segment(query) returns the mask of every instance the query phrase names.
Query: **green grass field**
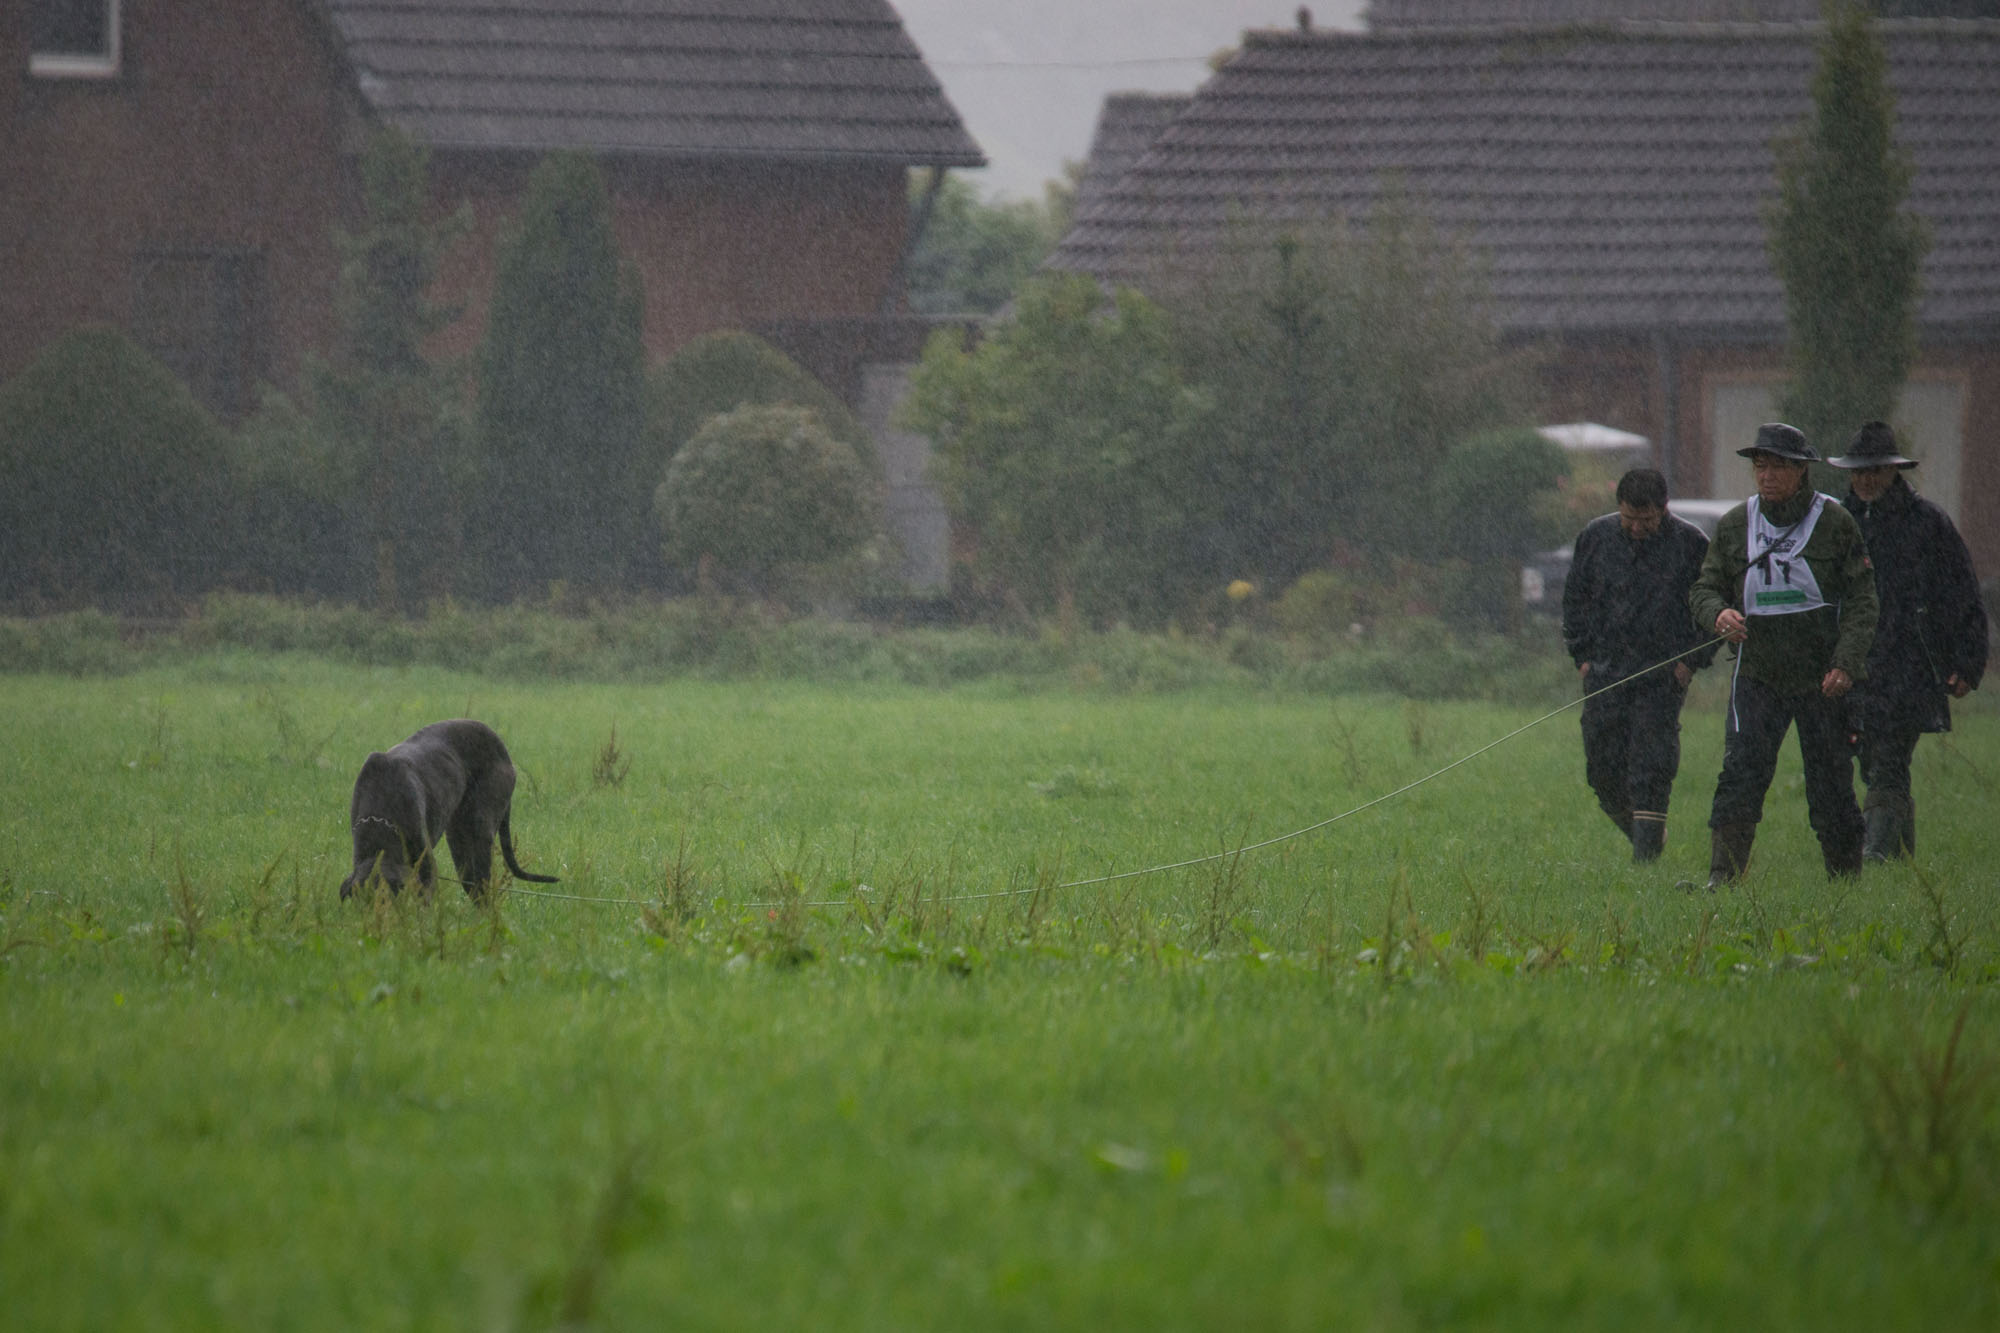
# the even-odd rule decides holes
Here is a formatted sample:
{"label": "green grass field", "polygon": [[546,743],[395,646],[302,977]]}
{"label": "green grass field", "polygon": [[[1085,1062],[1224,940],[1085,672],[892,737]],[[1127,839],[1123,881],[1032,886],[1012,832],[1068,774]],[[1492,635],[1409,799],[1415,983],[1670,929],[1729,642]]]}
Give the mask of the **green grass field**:
{"label": "green grass field", "polygon": [[[1920,857],[1837,885],[1824,880],[1788,751],[1746,883],[1716,896],[1674,887],[1706,872],[1706,809],[1721,751],[1716,679],[1690,707],[1666,860],[1636,869],[1584,786],[1574,710],[1394,799],[1277,846],[1154,875],[1074,882],[1223,852],[1319,822],[1427,775],[1536,717],[1539,709],[1208,690],[1173,693],[701,682],[546,686],[221,652],[115,679],[0,677],[0,1324],[10,1329],[1067,1328],[1967,1328],[2000,1326],[2000,819],[2000,711],[1978,696],[1919,751]],[[341,904],[348,791],[362,758],[431,720],[466,714],[494,724],[523,772],[513,819],[523,862],[593,903],[509,893],[482,911],[457,892]]]}

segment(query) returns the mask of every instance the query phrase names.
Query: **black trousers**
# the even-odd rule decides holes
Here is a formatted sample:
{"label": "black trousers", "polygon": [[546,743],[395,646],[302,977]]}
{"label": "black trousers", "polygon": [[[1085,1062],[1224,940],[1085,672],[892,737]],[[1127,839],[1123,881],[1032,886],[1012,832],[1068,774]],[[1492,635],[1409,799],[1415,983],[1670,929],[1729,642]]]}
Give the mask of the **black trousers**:
{"label": "black trousers", "polygon": [[1710,821],[1711,827],[1759,822],[1785,734],[1797,724],[1810,823],[1829,859],[1860,850],[1864,824],[1854,795],[1852,754],[1848,746],[1846,711],[1841,701],[1827,699],[1815,689],[1800,693],[1783,692],[1739,674],[1733,683],[1727,714],[1723,768],[1718,778]]}
{"label": "black trousers", "polygon": [[1915,748],[1922,733],[1916,729],[1879,725],[1862,734],[1859,755],[1862,778],[1868,788],[1866,804],[1869,809],[1886,806],[1906,815],[1913,811],[1911,768]]}
{"label": "black trousers", "polygon": [[1679,728],[1685,693],[1667,669],[1632,679],[1599,695],[1610,684],[1593,674],[1583,682],[1592,695],[1583,702],[1581,721],[1587,780],[1604,811],[1614,819],[1626,818],[1635,810],[1665,815],[1680,759]]}

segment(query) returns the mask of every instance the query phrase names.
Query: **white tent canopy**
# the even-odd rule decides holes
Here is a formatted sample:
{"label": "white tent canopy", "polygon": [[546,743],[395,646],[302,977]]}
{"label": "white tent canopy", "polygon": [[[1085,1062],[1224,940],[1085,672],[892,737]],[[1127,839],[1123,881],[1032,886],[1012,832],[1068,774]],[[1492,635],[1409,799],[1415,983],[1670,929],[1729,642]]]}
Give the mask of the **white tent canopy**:
{"label": "white tent canopy", "polygon": [[1537,427],[1539,434],[1569,451],[1596,454],[1631,454],[1635,460],[1650,457],[1651,445],[1648,437],[1593,422],[1574,423]]}

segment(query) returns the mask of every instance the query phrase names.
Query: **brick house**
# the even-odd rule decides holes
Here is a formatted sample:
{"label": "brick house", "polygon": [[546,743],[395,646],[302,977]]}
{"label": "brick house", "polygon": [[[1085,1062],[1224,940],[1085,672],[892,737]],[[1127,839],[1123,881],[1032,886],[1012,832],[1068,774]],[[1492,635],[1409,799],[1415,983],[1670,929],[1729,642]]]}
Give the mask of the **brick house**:
{"label": "brick house", "polygon": [[498,236],[536,160],[552,149],[592,151],[607,173],[620,242],[645,279],[645,341],[655,361],[704,331],[832,323],[865,341],[875,318],[899,308],[910,169],[980,166],[983,158],[886,0],[184,0],[32,0],[0,6],[0,380],[16,372],[52,339],[86,322],[128,328],[225,416],[248,409],[260,379],[292,384],[305,354],[331,341],[337,270],[332,228],[358,220],[357,158],[372,126],[390,123],[429,146],[439,208],[470,204],[475,230],[446,267],[439,296],[466,309],[439,350],[468,351],[482,331]]}
{"label": "brick house", "polygon": [[[1744,494],[1748,479],[1734,450],[1749,440],[1785,376],[1782,290],[1767,258],[1761,207],[1775,192],[1774,138],[1807,116],[1818,22],[1543,21],[1591,0],[1520,0],[1470,7],[1447,0],[1377,0],[1368,34],[1311,29],[1254,32],[1116,180],[1083,202],[1051,265],[1140,286],[1164,263],[1225,254],[1247,218],[1288,225],[1330,218],[1364,219],[1384,176],[1394,174],[1441,225],[1467,238],[1485,259],[1504,335],[1550,348],[1542,420],[1599,422],[1650,437],[1678,495]],[[1916,165],[1909,206],[1928,221],[1934,241],[1923,271],[1918,360],[1899,405],[1897,426],[1924,462],[1917,483],[1955,516],[1985,574],[2000,570],[2000,20],[1881,20],[1902,142]],[[1654,0],[1699,16],[1734,0]],[[1473,9],[1488,21],[1460,27]]]}

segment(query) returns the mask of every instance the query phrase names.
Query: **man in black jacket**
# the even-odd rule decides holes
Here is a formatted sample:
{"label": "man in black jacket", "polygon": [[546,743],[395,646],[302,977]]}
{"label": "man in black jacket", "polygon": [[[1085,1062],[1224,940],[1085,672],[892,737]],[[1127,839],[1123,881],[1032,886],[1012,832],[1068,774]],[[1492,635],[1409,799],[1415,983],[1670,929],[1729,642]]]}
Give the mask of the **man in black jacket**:
{"label": "man in black jacket", "polygon": [[1864,858],[1877,861],[1910,855],[1916,845],[1910,763],[1920,734],[1950,730],[1949,698],[1960,698],[1979,685],[1988,657],[1988,624],[1968,550],[1950,520],[1937,505],[1918,496],[1901,473],[1917,463],[1901,454],[1889,425],[1870,421],[1854,436],[1845,455],[1828,461],[1849,473],[1850,490],[1843,503],[1860,524],[1874,569],[1881,611],[1865,678],[1850,696],[1850,720],[1859,732],[1862,777],[1866,784]]}
{"label": "man in black jacket", "polygon": [[1587,779],[1604,811],[1630,840],[1635,862],[1654,861],[1663,850],[1669,797],[1679,764],[1679,716],[1693,672],[1714,659],[1715,644],[1704,648],[1687,612],[1687,597],[1709,545],[1701,530],[1667,513],[1666,479],[1653,469],[1633,469],[1620,478],[1616,492],[1618,511],[1589,522],[1577,539],[1563,597],[1563,635],[1586,693],[1581,719]]}

